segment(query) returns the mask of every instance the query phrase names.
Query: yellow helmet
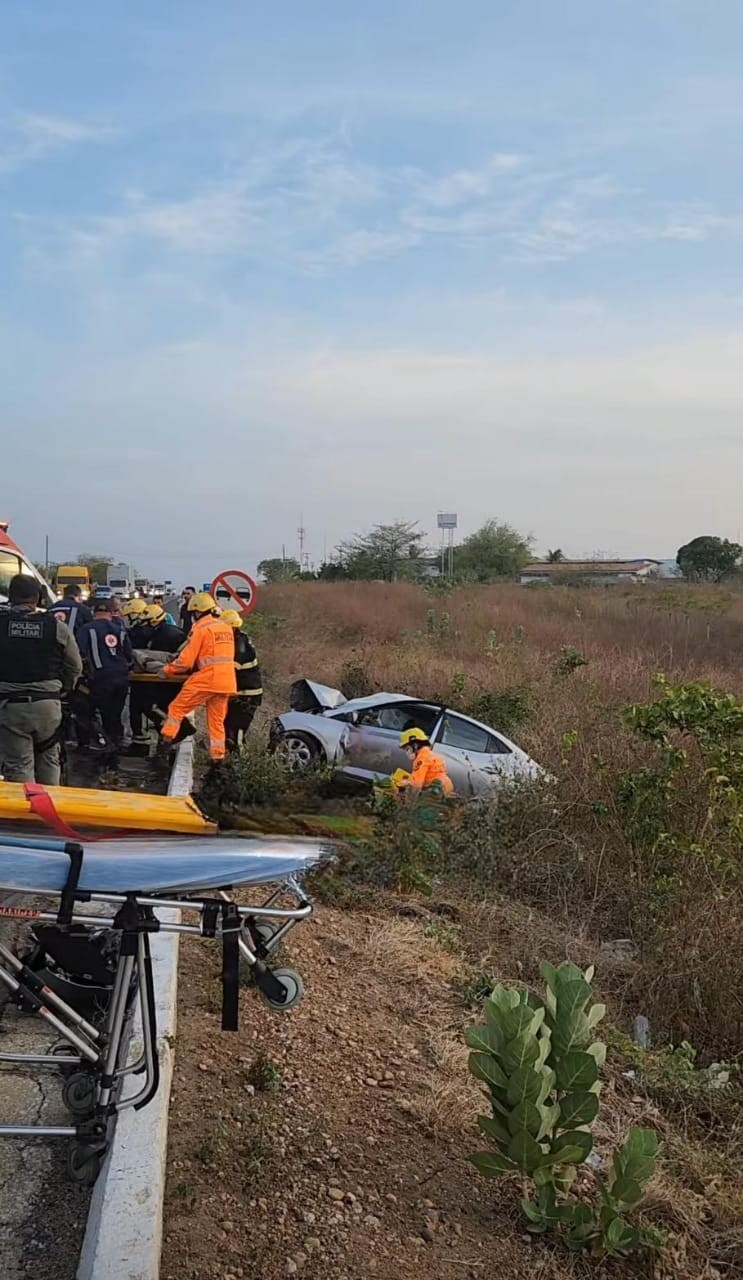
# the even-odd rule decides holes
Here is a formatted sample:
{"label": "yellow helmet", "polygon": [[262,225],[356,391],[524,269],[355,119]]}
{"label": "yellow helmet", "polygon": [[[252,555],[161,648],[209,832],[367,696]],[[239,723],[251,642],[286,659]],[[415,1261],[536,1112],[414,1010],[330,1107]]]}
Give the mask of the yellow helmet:
{"label": "yellow helmet", "polygon": [[225,609],[220,615],[220,620],[236,630],[242,628],[243,619],[236,609]]}
{"label": "yellow helmet", "polygon": [[429,740],[427,734],[421,729],[417,727],[413,727],[404,731],[401,735],[400,740],[400,746],[404,748],[415,743],[427,744]]}
{"label": "yellow helmet", "polygon": [[151,625],[156,625],[160,623],[165,619],[166,615],[165,611],[161,605],[157,604],[151,604],[146,606],[143,615],[144,619]]}
{"label": "yellow helmet", "polygon": [[204,614],[214,611],[217,607],[216,603],[212,595],[205,591],[193,593],[188,601],[187,608],[189,612]]}
{"label": "yellow helmet", "polygon": [[144,614],[147,607],[146,602],[140,598],[134,598],[124,603],[121,610],[123,615],[128,617],[139,616]]}

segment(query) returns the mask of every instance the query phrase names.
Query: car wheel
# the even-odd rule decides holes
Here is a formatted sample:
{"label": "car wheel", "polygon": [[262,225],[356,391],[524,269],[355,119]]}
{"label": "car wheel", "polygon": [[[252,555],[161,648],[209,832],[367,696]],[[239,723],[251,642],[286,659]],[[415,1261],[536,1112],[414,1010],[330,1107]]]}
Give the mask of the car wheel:
{"label": "car wheel", "polygon": [[276,742],[274,752],[280,763],[289,771],[297,773],[307,772],[318,767],[321,761],[321,750],[318,743],[309,735],[295,731],[290,731],[281,735]]}

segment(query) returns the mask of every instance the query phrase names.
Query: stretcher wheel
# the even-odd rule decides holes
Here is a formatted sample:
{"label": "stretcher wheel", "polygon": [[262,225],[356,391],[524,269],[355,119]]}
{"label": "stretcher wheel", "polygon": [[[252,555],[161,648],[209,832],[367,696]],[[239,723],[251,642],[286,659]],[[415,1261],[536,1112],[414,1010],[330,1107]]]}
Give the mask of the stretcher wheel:
{"label": "stretcher wheel", "polygon": [[92,1151],[89,1145],[75,1143],[69,1150],[67,1158],[67,1172],[70,1180],[80,1185],[89,1186],[94,1185],[100,1171],[105,1151]]}
{"label": "stretcher wheel", "polygon": [[269,1008],[279,1011],[286,1011],[296,1006],[302,998],[304,991],[302,979],[296,971],[285,968],[277,968],[272,971],[274,976],[286,989],[287,994],[285,1000],[281,1002],[274,1000],[264,992],[260,991],[261,998]]}
{"label": "stretcher wheel", "polygon": [[63,1103],[73,1116],[84,1117],[90,1115],[95,1109],[97,1090],[97,1085],[95,1080],[89,1073],[77,1071],[68,1077],[62,1091]]}

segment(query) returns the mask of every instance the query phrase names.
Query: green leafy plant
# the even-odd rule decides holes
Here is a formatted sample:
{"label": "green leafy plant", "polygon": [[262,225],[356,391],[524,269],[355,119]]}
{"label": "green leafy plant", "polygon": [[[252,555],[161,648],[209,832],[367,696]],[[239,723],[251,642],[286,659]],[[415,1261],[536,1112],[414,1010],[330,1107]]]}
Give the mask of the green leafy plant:
{"label": "green leafy plant", "polygon": [[594,1038],[594,1031],[605,1015],[605,1006],[592,1002],[592,969],[584,972],[568,961],[557,967],[545,963],[540,969],[547,986],[544,1000],[534,993],[496,986],[483,1005],[485,1022],[467,1031],[470,1072],[487,1086],[493,1114],[479,1117],[479,1128],[491,1141],[493,1148],[473,1154],[470,1161],[488,1178],[517,1173],[531,1180],[536,1195],[522,1203],[530,1231],[540,1233],[554,1227],[566,1230],[568,1243],[577,1248],[589,1247],[595,1255],[614,1254],[657,1243],[654,1236],[625,1221],[625,1214],[638,1206],[656,1164],[657,1140],[653,1131],[632,1129],[623,1147],[615,1155],[610,1177],[600,1187],[597,1203],[592,1207],[568,1195],[579,1170],[594,1150],[591,1127],[599,1112],[600,1074],[606,1058],[606,1044]]}
{"label": "green leafy plant", "polygon": [[565,677],[570,675],[582,667],[588,665],[588,660],[580,651],[569,645],[562,646],[554,664],[554,669],[557,675]]}

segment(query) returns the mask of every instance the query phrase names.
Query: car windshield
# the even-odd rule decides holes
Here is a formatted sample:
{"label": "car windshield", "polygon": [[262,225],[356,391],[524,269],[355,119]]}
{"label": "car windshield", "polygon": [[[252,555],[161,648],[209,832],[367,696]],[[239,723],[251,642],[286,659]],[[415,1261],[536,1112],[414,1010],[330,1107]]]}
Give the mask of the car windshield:
{"label": "car windshield", "polygon": [[3,548],[0,552],[0,596],[7,598],[10,581],[17,574],[22,573],[34,577],[38,576],[32,566],[17,553]]}

